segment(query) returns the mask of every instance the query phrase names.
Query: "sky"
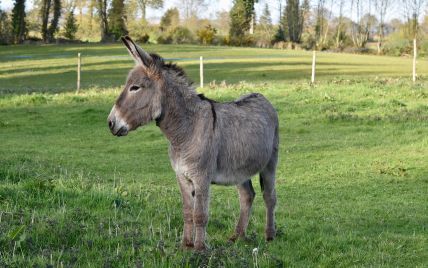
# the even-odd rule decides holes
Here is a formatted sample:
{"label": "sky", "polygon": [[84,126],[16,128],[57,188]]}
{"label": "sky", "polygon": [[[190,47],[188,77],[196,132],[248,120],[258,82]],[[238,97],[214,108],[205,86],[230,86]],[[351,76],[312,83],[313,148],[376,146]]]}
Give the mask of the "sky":
{"label": "sky", "polygon": [[[233,0],[206,0],[209,4],[206,9],[201,11],[200,17],[207,18],[213,18],[218,11],[229,11],[232,6]],[[273,23],[277,23],[279,21],[278,0],[259,0],[259,3],[255,4],[256,14],[260,15],[266,3],[268,4],[271,14]],[[159,9],[155,10],[148,7],[147,14],[147,18],[153,21],[158,21],[160,18],[168,8],[175,7],[179,7],[179,0],[164,0],[165,4],[163,9]],[[403,17],[402,10],[402,0],[397,0],[395,4],[391,8],[389,14],[386,19],[387,21],[393,18],[397,18]],[[326,0],[326,8],[331,9],[336,16],[337,16],[339,7],[334,3],[338,1],[331,0],[332,2]],[[0,4],[1,8],[7,10],[12,8],[14,0],[0,0]],[[345,8],[344,12],[348,15],[350,13],[349,7]],[[315,6],[315,2],[316,1],[312,0],[312,6]],[[30,4],[31,7],[32,0],[27,0]]]}

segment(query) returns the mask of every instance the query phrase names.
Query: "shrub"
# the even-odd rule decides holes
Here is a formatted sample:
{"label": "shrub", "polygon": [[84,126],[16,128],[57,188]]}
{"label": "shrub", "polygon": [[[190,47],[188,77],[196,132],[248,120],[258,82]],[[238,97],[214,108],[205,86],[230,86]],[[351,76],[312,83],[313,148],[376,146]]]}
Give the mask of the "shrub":
{"label": "shrub", "polygon": [[384,45],[382,49],[383,54],[395,56],[399,56],[407,54],[412,54],[413,48],[413,46],[411,42],[407,40],[388,40]]}
{"label": "shrub", "polygon": [[138,36],[137,37],[136,41],[140,43],[147,44],[145,43],[149,43],[150,37],[147,33],[142,34],[144,35]]}
{"label": "shrub", "polygon": [[212,44],[214,39],[217,32],[217,29],[208,24],[208,25],[204,27],[204,28],[197,31],[197,35],[200,43],[205,45]]}
{"label": "shrub", "polygon": [[172,30],[170,36],[171,34],[172,43],[177,44],[188,44],[193,42],[194,38],[192,33],[188,28],[181,26],[177,26],[179,27],[176,27]]}
{"label": "shrub", "polygon": [[159,35],[156,40],[156,43],[161,44],[171,44],[172,42],[172,37],[170,35],[166,34],[161,34],[163,35]]}
{"label": "shrub", "polygon": [[64,37],[71,40],[74,40],[75,38],[76,33],[78,29],[78,24],[77,26],[76,20],[74,16],[74,11],[72,8],[67,15],[65,24],[64,29]]}

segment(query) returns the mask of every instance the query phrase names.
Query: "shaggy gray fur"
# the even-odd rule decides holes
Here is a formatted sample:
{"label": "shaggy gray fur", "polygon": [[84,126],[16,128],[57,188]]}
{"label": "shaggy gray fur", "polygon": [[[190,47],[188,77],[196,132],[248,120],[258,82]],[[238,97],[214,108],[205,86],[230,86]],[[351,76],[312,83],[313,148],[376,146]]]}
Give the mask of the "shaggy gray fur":
{"label": "shaggy gray fur", "polygon": [[276,111],[265,97],[257,93],[248,94],[232,102],[219,103],[197,94],[191,83],[180,68],[171,64],[167,64],[157,55],[147,53],[133,42],[128,36],[122,39],[136,63],[135,68],[130,72],[124,89],[118,98],[108,118],[109,127],[114,135],[122,136],[142,125],[154,120],[170,142],[169,153],[172,166],[175,172],[182,195],[184,225],[182,242],[184,247],[193,247],[197,250],[206,249],[205,238],[206,226],[208,222],[209,190],[210,184],[237,185],[240,199],[240,216],[234,233],[230,239],[234,241],[245,234],[255,194],[250,178],[259,172],[266,209],[266,240],[272,240],[275,234],[274,210],[276,205],[275,176],[278,153],[278,119]]}

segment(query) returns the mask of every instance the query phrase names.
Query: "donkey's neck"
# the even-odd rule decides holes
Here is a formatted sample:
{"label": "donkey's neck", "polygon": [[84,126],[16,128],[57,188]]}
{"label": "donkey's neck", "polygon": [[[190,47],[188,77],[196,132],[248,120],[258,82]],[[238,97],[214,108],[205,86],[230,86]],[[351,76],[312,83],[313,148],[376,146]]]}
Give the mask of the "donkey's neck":
{"label": "donkey's neck", "polygon": [[193,88],[181,89],[170,88],[166,90],[161,117],[157,119],[157,124],[166,137],[174,148],[178,148],[185,143],[191,138],[191,132],[194,127],[195,122],[194,120],[198,110],[199,104],[201,101]]}

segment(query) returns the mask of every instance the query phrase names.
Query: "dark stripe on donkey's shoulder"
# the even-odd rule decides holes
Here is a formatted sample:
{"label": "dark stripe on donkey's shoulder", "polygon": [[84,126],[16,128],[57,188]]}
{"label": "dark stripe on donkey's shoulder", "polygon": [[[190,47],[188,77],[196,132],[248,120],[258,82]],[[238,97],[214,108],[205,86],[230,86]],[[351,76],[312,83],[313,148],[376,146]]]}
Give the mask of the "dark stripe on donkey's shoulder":
{"label": "dark stripe on donkey's shoulder", "polygon": [[215,129],[216,121],[217,120],[216,113],[214,105],[214,103],[218,103],[214,100],[210,99],[205,96],[203,95],[205,94],[198,94],[198,97],[202,100],[208,101],[210,103],[212,115],[213,117],[213,130]]}

